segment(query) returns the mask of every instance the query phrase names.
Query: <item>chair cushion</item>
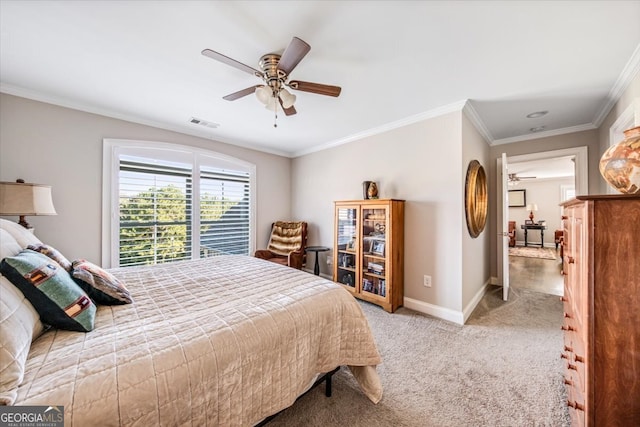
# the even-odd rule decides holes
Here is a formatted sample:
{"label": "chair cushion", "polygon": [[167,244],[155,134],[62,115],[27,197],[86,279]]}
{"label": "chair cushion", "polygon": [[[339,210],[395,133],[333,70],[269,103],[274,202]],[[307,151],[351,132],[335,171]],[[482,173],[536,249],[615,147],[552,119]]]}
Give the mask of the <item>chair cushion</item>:
{"label": "chair cushion", "polygon": [[276,255],[287,256],[290,252],[302,250],[302,242],[303,222],[289,222],[279,221],[274,223],[269,243],[267,249]]}

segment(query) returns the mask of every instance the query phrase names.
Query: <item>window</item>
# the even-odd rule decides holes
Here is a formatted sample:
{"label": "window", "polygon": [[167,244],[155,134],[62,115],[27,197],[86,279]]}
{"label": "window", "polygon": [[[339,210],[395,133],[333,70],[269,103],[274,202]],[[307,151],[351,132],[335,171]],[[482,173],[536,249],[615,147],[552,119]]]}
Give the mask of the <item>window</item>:
{"label": "window", "polygon": [[561,202],[562,202],[575,198],[576,195],[575,190],[575,186],[573,185],[562,185],[560,186],[561,192]]}
{"label": "window", "polygon": [[251,232],[254,228],[252,194],[255,166],[239,160],[208,151],[170,144],[114,140],[105,140],[104,195],[105,212],[103,226],[104,241],[103,248],[103,265],[115,267],[161,263],[227,254],[251,254],[254,246]]}

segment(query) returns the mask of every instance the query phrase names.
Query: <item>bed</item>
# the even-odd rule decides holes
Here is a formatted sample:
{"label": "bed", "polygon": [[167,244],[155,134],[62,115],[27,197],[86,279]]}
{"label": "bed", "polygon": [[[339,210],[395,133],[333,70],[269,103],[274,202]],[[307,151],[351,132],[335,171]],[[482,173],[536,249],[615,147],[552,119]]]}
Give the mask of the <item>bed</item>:
{"label": "bed", "polygon": [[[97,305],[94,330],[87,333],[53,329],[44,332],[34,308],[6,278],[2,277],[1,383],[0,400],[13,405],[63,405],[66,426],[105,425],[148,426],[199,425],[251,426],[288,407],[322,374],[347,365],[366,396],[375,404],[382,398],[382,388],[375,367],[382,362],[367,322],[358,303],[340,286],[317,276],[255,258],[243,256],[221,256],[212,258],[151,266],[112,269],[108,271],[126,284],[134,303],[122,305]],[[0,220],[3,259],[40,240],[6,220]]]}

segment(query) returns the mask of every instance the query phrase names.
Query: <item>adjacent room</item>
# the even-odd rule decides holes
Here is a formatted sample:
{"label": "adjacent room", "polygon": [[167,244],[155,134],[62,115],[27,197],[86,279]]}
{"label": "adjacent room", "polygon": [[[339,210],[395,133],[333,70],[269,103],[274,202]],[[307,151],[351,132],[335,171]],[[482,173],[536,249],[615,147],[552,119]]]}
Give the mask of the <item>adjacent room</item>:
{"label": "adjacent room", "polygon": [[186,425],[577,426],[640,425],[640,313],[640,266],[626,260],[640,256],[640,26],[640,1],[134,1],[0,0],[0,341],[0,414],[16,412],[27,406],[56,413],[69,426],[104,420],[104,425]]}

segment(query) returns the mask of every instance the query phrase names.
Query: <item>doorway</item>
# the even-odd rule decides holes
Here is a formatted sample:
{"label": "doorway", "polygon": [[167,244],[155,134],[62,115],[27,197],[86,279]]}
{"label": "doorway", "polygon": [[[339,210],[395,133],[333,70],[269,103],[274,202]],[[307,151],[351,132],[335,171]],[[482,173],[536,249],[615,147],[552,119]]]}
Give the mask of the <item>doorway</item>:
{"label": "doorway", "polygon": [[[562,291],[561,261],[558,254],[555,260],[543,259],[530,259],[526,257],[512,257],[505,253],[505,245],[498,244],[498,266],[499,284],[509,283],[510,275],[514,274],[512,286],[519,287],[528,287],[535,290],[556,295]],[[507,157],[507,172],[511,175],[512,171],[526,172],[526,176],[533,180],[545,179],[552,180],[547,171],[526,168],[534,167],[536,163],[547,166],[562,160],[570,159],[573,164],[573,194],[588,194],[588,178],[587,147],[576,147],[574,148]],[[568,196],[572,195],[571,186],[565,184],[558,187],[551,202],[554,205],[540,213],[540,205],[545,203],[543,190],[532,191],[531,195],[541,199],[537,201],[528,198],[527,202],[531,205],[537,205],[538,211],[532,214],[541,213],[542,217],[538,216],[534,221],[548,220],[547,215],[553,220],[545,231],[544,240],[539,235],[540,245],[544,244],[545,248],[555,248],[554,230],[563,228],[557,208],[558,203]],[[508,177],[498,176],[498,187],[501,194],[498,198],[497,212],[505,212],[509,217],[512,213],[504,206],[508,197],[507,190],[518,186],[501,185],[500,181],[506,181]],[[518,215],[518,230],[520,234],[519,244],[523,245],[523,231],[520,227],[532,212],[525,209],[533,207],[525,204],[514,214]],[[504,237],[507,231],[503,227],[503,215],[498,215],[498,230],[502,230]],[[522,179],[518,183],[520,188],[524,188],[526,180]],[[504,267],[508,262],[508,269]]]}

